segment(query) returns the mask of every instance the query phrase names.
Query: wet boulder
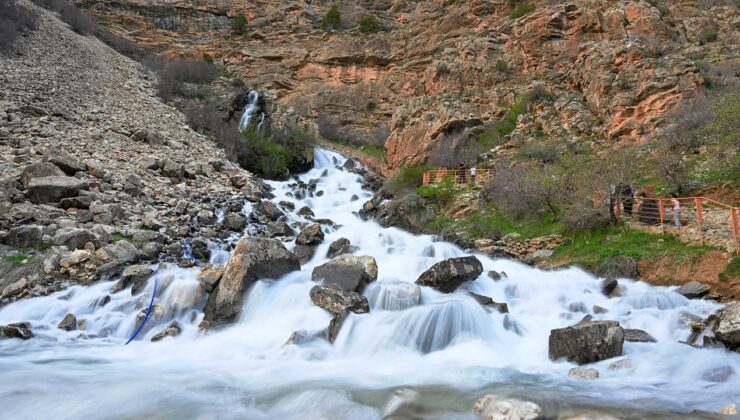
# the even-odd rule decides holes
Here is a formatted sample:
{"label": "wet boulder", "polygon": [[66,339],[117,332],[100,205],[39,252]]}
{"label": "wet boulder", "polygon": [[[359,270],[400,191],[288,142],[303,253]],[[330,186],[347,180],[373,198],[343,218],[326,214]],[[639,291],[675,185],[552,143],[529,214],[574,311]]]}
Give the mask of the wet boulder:
{"label": "wet boulder", "polygon": [[78,324],[77,319],[74,314],[68,312],[60,322],[57,327],[62,330],[67,331],[72,331],[77,329]]}
{"label": "wet boulder", "polygon": [[121,276],[121,279],[115,284],[111,290],[112,293],[115,293],[126,288],[131,287],[131,294],[134,295],[141,291],[146,284],[149,278],[153,275],[154,271],[149,266],[143,265],[132,265],[125,268]]}
{"label": "wet boulder", "polygon": [[649,343],[653,343],[658,341],[655,338],[644,330],[636,329],[624,329],[624,340],[628,342]]}
{"label": "wet boulder", "polygon": [[301,264],[305,264],[313,258],[316,252],[317,246],[315,245],[296,245],[293,251],[299,258]]}
{"label": "wet boulder", "polygon": [[353,253],[356,249],[356,247],[352,246],[350,242],[347,238],[339,238],[330,244],[327,253],[327,257],[332,258],[344,254],[349,254]]}
{"label": "wet boulder", "polygon": [[532,402],[511,398],[507,398],[489,394],[482,397],[476,401],[473,410],[476,415],[483,419],[498,420],[533,420],[541,418],[543,411],[538,405]]}
{"label": "wet boulder", "polygon": [[356,256],[349,254],[343,254],[315,268],[312,273],[312,280],[321,282],[324,284],[336,284],[344,291],[350,291],[361,293],[365,286],[377,279],[378,271],[376,260],[370,256]]}
{"label": "wet boulder", "polygon": [[286,223],[281,221],[279,222],[271,222],[267,224],[267,228],[265,231],[265,235],[268,237],[287,237],[292,236],[295,234],[294,230]]}
{"label": "wet boulder", "polygon": [[701,298],[708,294],[711,288],[706,284],[695,281],[691,281],[679,287],[676,292],[684,296],[689,299],[696,299]]}
{"label": "wet boulder", "polygon": [[284,345],[300,345],[305,344],[321,339],[326,339],[328,329],[321,330],[313,331],[302,330],[294,331],[288,339]]}
{"label": "wet boulder", "polygon": [[589,380],[593,380],[599,378],[599,370],[592,368],[582,367],[578,366],[573,368],[568,371],[568,376],[580,379]]}
{"label": "wet boulder", "polygon": [[244,237],[237,244],[230,257],[223,274],[215,289],[210,295],[204,309],[204,327],[211,327],[230,323],[236,320],[241,311],[245,293],[254,282],[261,279],[276,279],[290,272],[300,270],[299,258],[294,254],[286,249],[279,241],[264,238]]}
{"label": "wet boulder", "polygon": [[593,321],[586,319],[573,326],[551,330],[549,338],[549,357],[553,360],[564,358],[569,361],[582,365],[607,359],[621,355],[624,341],[624,331],[617,321]]}
{"label": "wet boulder", "polygon": [[378,282],[374,282],[369,285],[365,291],[369,302],[372,308],[376,308],[382,310],[399,311],[407,309],[418,305],[421,297],[421,288],[416,284],[395,280],[392,281],[385,279]]}
{"label": "wet boulder", "polygon": [[447,259],[437,263],[420,275],[415,283],[422,286],[428,286],[445,293],[450,293],[455,291],[463,282],[474,280],[480,276],[483,271],[482,263],[474,256],[463,257]]}
{"label": "wet boulder", "polygon": [[602,281],[602,293],[607,296],[609,296],[616,290],[618,286],[618,282],[616,278],[612,276],[608,277]]}
{"label": "wet boulder", "polygon": [[475,292],[466,291],[466,294],[471,297],[479,303],[482,307],[493,309],[501,313],[508,313],[508,305],[505,303],[499,303],[492,300],[492,298],[474,293]]}
{"label": "wet boulder", "polygon": [[63,176],[50,176],[30,179],[27,190],[27,195],[30,201],[35,204],[39,204],[58,203],[61,199],[78,196],[79,192],[88,188],[87,182],[76,178]]}
{"label": "wet boulder", "polygon": [[176,321],[172,321],[167,328],[154,335],[151,339],[151,342],[157,342],[167,337],[175,337],[181,334],[182,328],[180,324]]}
{"label": "wet boulder", "polygon": [[220,280],[223,274],[225,268],[221,266],[213,267],[205,267],[199,274],[198,277],[198,281],[203,285],[204,289],[207,293],[211,293],[215,288]]}
{"label": "wet boulder", "polygon": [[324,239],[324,234],[321,228],[321,225],[316,222],[301,230],[295,241],[297,245],[316,245],[321,243]]}
{"label": "wet boulder", "polygon": [[714,334],[717,340],[724,344],[728,348],[735,351],[740,351],[740,302],[736,301],[729,304],[721,311],[717,314],[714,329]]}
{"label": "wet boulder", "polygon": [[345,311],[335,315],[330,322],[328,327],[326,331],[326,335],[327,339],[330,343],[334,343],[342,327],[344,322],[349,315],[349,311]]}
{"label": "wet boulder", "polygon": [[314,216],[314,212],[307,206],[305,206],[300,209],[299,209],[297,214],[304,217],[312,217]]}
{"label": "wet boulder", "polygon": [[35,337],[31,330],[30,323],[26,322],[22,322],[18,323],[9,324],[4,326],[0,326],[0,336],[3,336],[7,338],[16,338],[26,340]]}
{"label": "wet boulder", "polygon": [[233,231],[240,231],[244,230],[246,223],[246,219],[244,215],[236,212],[231,212],[224,217],[223,224],[226,229]]}
{"label": "wet boulder", "polygon": [[349,311],[360,314],[369,312],[369,308],[368,299],[364,296],[358,293],[345,291],[341,290],[340,287],[334,284],[327,284],[314,286],[310,291],[310,298],[314,304],[334,314],[338,314],[345,311]]}
{"label": "wet boulder", "polygon": [[264,216],[271,221],[275,221],[284,215],[282,211],[273,203],[270,201],[264,200],[260,200],[254,208],[255,211]]}

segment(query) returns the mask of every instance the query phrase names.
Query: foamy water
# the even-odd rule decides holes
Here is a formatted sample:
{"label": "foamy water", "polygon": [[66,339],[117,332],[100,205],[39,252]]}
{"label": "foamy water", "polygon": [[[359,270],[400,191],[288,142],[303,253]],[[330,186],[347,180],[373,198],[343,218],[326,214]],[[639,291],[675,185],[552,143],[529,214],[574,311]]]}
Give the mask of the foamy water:
{"label": "foamy water", "polygon": [[[710,301],[686,299],[669,289],[621,278],[622,296],[609,299],[601,293],[601,280],[577,268],[546,272],[509,260],[480,257],[485,273],[465,288],[509,305],[510,314],[487,311],[464,293],[444,294],[423,286],[417,295],[413,283],[424,270],[442,259],[470,255],[450,243],[361,220],[355,213],[372,194],[362,189],[360,176],[339,169],[345,158],[321,149],[315,155],[316,168],[300,177],[302,181],[318,180],[316,190],[325,194],[299,200],[289,195],[291,182],[272,182],[278,200],[311,207],[317,218],[333,219],[336,228],[324,227],[326,237],[313,258],[298,272],[257,282],[249,292],[239,321],[229,328],[203,336],[197,329],[206,297],[196,279],[198,269],[164,267],[157,272],[160,287],[153,316],[138,339],[127,346],[123,345],[136,327],[136,317],[149,303],[154,279],[135,297],[127,290],[111,294],[112,281],[88,287],[77,286],[52,295],[14,303],[0,309],[0,324],[29,320],[36,337],[30,340],[0,340],[0,404],[3,418],[146,418],[379,419],[394,387],[411,387],[421,392],[421,403],[433,418],[470,418],[472,402],[484,392],[493,391],[560,407],[590,406],[686,413],[694,409],[717,412],[729,403],[740,403],[740,355],[720,349],[697,349],[678,342],[690,334],[683,317],[705,317],[722,307]],[[343,236],[358,248],[354,255],[370,255],[378,259],[379,281],[364,290],[372,305],[370,314],[348,316],[334,345],[318,339],[299,346],[284,344],[294,330],[316,331],[326,327],[332,316],[312,304],[309,295],[312,268],[325,262],[329,244]],[[624,328],[641,328],[656,338],[658,343],[625,343],[623,357],[592,364],[602,374],[597,380],[585,381],[567,377],[574,364],[548,360],[549,330],[574,324],[585,315],[570,308],[589,312],[597,319],[617,319]],[[87,323],[84,330],[65,332],[55,327],[69,311]],[[184,329],[180,336],[153,343],[149,339],[175,319]],[[709,382],[707,371],[728,368],[736,372],[722,383]],[[226,262],[225,250],[213,246],[212,263]],[[495,282],[486,275],[487,270],[505,271],[508,277]],[[609,364],[628,357],[628,367],[610,371]],[[594,304],[607,309],[607,314],[593,314]],[[292,214],[292,221],[305,220]]]}

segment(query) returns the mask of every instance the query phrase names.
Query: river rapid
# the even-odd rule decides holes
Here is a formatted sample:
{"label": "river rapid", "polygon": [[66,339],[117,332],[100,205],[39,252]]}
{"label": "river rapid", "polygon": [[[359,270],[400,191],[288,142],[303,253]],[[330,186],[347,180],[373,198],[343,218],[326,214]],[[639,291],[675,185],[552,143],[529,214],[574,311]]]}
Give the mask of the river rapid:
{"label": "river rapid", "polygon": [[[513,261],[477,255],[485,273],[465,287],[509,305],[509,315],[487,310],[463,293],[444,294],[423,286],[419,306],[392,299],[386,291],[410,286],[423,271],[442,259],[471,255],[457,246],[427,235],[416,235],[360,218],[356,213],[373,194],[363,189],[360,176],[342,169],[345,157],[325,150],[315,151],[315,168],[299,178],[305,182],[314,179],[323,195],[297,199],[290,194],[292,181],[271,182],[276,200],[293,202],[297,209],[309,205],[317,219],[331,219],[336,227],[324,226],[325,239],[310,262],[282,278],[260,280],[249,290],[240,319],[233,326],[204,335],[198,331],[205,299],[197,279],[198,268],[161,267],[158,272],[157,312],[134,343],[123,345],[136,327],[136,315],[149,304],[155,277],[136,297],[127,290],[111,293],[114,282],[72,287],[52,295],[21,301],[0,308],[0,325],[29,320],[36,337],[29,340],[0,340],[0,417],[9,419],[150,418],[234,419],[378,419],[391,413],[407,399],[415,400],[409,409],[417,418],[470,419],[474,400],[489,392],[537,402],[551,417],[595,411],[636,418],[702,417],[717,412],[730,403],[740,403],[740,355],[721,349],[698,349],[678,342],[691,334],[684,317],[704,318],[722,306],[707,300],[688,300],[671,289],[620,278],[621,297],[608,298],[601,293],[601,280],[577,268],[545,272]],[[309,295],[312,268],[325,262],[329,243],[343,236],[357,247],[355,255],[371,255],[378,260],[379,280],[364,291],[371,303],[370,314],[348,316],[334,344],[318,339],[302,345],[284,345],[294,331],[324,329],[332,316],[312,304]],[[624,343],[624,356],[589,365],[598,369],[601,377],[588,381],[567,376],[572,363],[548,360],[549,330],[575,324],[588,312],[596,319],[618,320],[624,328],[641,328],[657,339],[657,343]],[[153,343],[149,339],[174,320],[183,326],[182,335]],[[66,332],[56,327],[67,312],[86,322],[85,330]],[[496,282],[485,274],[492,269],[508,276]],[[719,382],[711,372],[734,372]],[[625,368],[609,369],[614,362],[624,359]],[[224,253],[214,252],[214,261],[226,262]],[[593,314],[594,304],[607,309],[605,314]],[[291,221],[308,221],[293,212]],[[247,226],[245,235],[259,228]]]}

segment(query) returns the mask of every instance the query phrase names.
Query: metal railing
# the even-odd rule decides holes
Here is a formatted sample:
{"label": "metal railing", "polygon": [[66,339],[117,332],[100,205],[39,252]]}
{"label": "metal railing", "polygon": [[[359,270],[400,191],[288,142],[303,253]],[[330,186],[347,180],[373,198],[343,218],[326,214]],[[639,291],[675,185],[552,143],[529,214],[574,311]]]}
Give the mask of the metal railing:
{"label": "metal railing", "polygon": [[[627,221],[635,221],[642,224],[659,226],[662,235],[668,232],[676,235],[688,242],[697,242],[702,245],[709,244],[734,249],[735,253],[740,255],[740,226],[739,217],[740,209],[720,202],[703,197],[689,197],[667,198],[640,196],[634,197],[618,195],[614,201],[614,214],[619,219]],[[594,193],[594,208],[608,204],[608,197],[602,193]]]}
{"label": "metal railing", "polygon": [[460,169],[437,168],[437,169],[426,171],[423,174],[423,185],[426,186],[435,184],[447,178],[452,180],[457,184],[483,184],[489,182],[493,177],[493,169],[475,169],[475,172],[471,169],[460,170]]}

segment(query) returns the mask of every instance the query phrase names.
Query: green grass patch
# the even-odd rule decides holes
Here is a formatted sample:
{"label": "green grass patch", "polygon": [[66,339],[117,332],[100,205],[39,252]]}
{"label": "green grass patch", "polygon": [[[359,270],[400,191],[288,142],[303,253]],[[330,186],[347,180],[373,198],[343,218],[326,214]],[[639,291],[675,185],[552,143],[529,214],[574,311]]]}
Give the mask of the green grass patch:
{"label": "green grass patch", "polygon": [[734,256],[730,261],[726,268],[723,272],[719,274],[719,281],[727,281],[732,278],[740,278],[740,256]]}
{"label": "green grass patch", "polygon": [[111,236],[111,242],[113,243],[117,243],[124,240],[134,245],[140,244],[144,244],[147,242],[142,240],[138,240],[128,236],[126,236],[120,233],[113,233]]}
{"label": "green grass patch", "polygon": [[370,144],[368,145],[364,145],[357,148],[362,151],[369,156],[379,160],[384,160],[386,156],[386,151],[384,147],[379,145]]}
{"label": "green grass patch", "polygon": [[4,259],[7,263],[20,265],[29,263],[33,261],[37,258],[35,255],[18,254],[18,255],[4,257]]}
{"label": "green grass patch", "polygon": [[423,173],[426,171],[431,169],[431,165],[422,165],[402,166],[393,177],[386,180],[385,187],[388,191],[394,194],[397,194],[414,190],[421,186],[423,182]]}
{"label": "green grass patch", "polygon": [[427,226],[430,232],[444,236],[453,233],[463,234],[474,239],[497,239],[508,234],[517,233],[524,239],[547,235],[561,232],[560,224],[550,222],[551,218],[548,214],[537,222],[519,225],[509,220],[500,212],[489,206],[479,212],[475,212],[458,219],[447,216],[442,216],[430,222]]}
{"label": "green grass patch", "polygon": [[442,180],[431,185],[418,187],[416,191],[419,196],[432,201],[440,205],[449,204],[457,194],[464,190],[456,184],[455,180],[451,175]]}
{"label": "green grass patch", "polygon": [[623,256],[628,256],[639,259],[658,257],[669,254],[674,257],[691,257],[699,255],[715,248],[687,245],[671,235],[664,236],[630,228],[625,226],[616,226],[574,235],[556,250],[553,258],[581,265],[589,269],[594,269],[608,257]]}
{"label": "green grass patch", "polygon": [[522,17],[535,11],[537,6],[534,4],[521,4],[512,11],[510,15],[511,19],[518,19]]}

